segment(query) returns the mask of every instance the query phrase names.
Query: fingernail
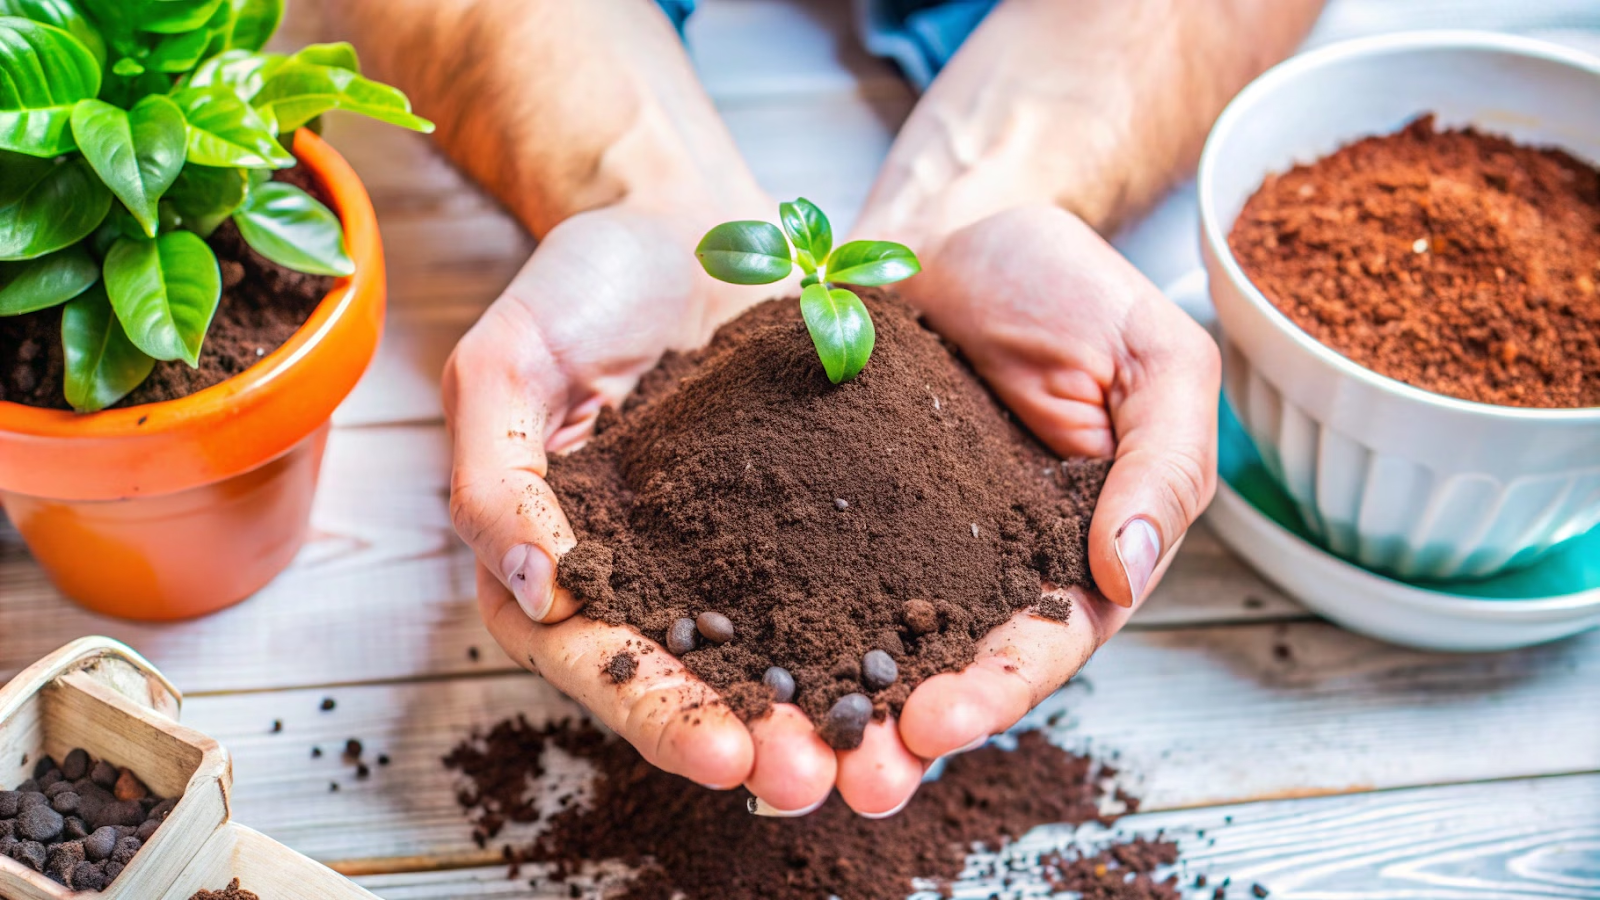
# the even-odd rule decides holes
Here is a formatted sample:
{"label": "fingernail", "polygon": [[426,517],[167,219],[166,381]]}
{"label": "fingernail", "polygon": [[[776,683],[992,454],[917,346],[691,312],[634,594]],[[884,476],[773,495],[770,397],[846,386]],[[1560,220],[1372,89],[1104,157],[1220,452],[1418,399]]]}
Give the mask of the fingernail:
{"label": "fingernail", "polygon": [[1131,602],[1136,602],[1143,597],[1160,557],[1160,540],[1155,528],[1146,518],[1135,518],[1128,521],[1118,534],[1115,543],[1116,551],[1130,589]]}
{"label": "fingernail", "polygon": [[878,820],[888,818],[897,814],[904,810],[914,797],[914,793],[908,796],[896,806],[890,810],[878,813],[863,813],[859,814],[862,818],[874,820]]}
{"label": "fingernail", "polygon": [[819,809],[827,799],[826,794],[823,798],[808,806],[797,810],[780,810],[758,797],[751,796],[747,804],[748,810],[755,815],[769,817],[793,818],[805,816]]}
{"label": "fingernail", "polygon": [[501,562],[502,577],[523,611],[535,621],[541,621],[549,612],[553,603],[554,581],[554,566],[548,554],[533,544],[521,544],[511,548]]}
{"label": "fingernail", "polygon": [[985,734],[979,736],[964,746],[952,751],[948,755],[966,753],[984,746],[990,738],[990,735]]}

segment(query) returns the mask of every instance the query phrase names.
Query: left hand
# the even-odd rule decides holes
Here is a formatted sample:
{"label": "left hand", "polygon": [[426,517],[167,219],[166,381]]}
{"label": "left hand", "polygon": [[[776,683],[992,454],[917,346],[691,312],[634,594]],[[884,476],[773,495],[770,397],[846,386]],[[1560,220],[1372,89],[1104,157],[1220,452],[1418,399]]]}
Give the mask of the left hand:
{"label": "left hand", "polygon": [[[839,786],[857,811],[896,810],[916,791],[909,760],[931,760],[968,747],[1010,727],[1076,673],[1096,649],[1120,629],[1165,571],[1175,548],[1214,494],[1219,354],[1209,336],[1079,218],[1051,205],[1002,211],[959,230],[934,245],[917,247],[925,271],[899,287],[935,330],[955,342],[1002,402],[1048,447],[1062,456],[1115,457],[1089,529],[1090,567],[1100,592],[1074,590],[1074,609],[1065,624],[1022,612],[989,633],[979,644],[976,661],[961,672],[936,675],[915,688],[897,722],[875,723],[863,748],[839,755]],[[876,771],[880,777],[857,781],[855,769]]]}

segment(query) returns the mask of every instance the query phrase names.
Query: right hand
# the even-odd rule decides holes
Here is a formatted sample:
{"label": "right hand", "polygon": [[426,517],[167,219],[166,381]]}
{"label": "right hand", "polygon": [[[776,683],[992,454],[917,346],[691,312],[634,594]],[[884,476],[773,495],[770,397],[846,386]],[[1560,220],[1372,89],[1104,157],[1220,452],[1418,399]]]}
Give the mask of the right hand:
{"label": "right hand", "polygon": [[713,281],[701,271],[692,251],[701,234],[719,221],[612,207],[574,215],[551,230],[521,272],[456,347],[443,375],[444,406],[455,449],[450,504],[455,528],[477,554],[479,609],[492,635],[513,660],[541,674],[636,747],[648,762],[707,786],[727,789],[743,784],[775,811],[805,811],[826,799],[836,782],[846,802],[866,815],[890,810],[921,776],[920,760],[871,747],[836,755],[797,707],[787,703],[746,727],[707,686],[664,650],[638,656],[639,670],[632,680],[618,686],[602,675],[603,663],[640,637],[636,631],[576,615],[580,605],[554,581],[555,561],[575,544],[574,533],[546,480],[547,452],[570,449],[585,440],[602,405],[617,406],[665,349],[701,346],[717,326],[768,293]]}

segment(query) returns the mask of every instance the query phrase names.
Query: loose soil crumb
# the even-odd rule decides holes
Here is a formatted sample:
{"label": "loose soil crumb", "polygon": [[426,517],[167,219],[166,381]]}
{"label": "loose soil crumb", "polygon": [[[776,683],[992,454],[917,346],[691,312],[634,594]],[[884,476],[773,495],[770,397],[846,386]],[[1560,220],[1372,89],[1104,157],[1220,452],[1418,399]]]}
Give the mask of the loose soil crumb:
{"label": "loose soil crumb", "polygon": [[1269,178],[1244,208],[1230,235],[1229,245],[1249,277],[1276,307],[1318,341],[1380,374],[1450,397],[1506,406],[1568,408],[1600,405],[1600,171],[1560,150],[1528,147],[1470,129],[1437,131],[1429,114],[1395,134],[1363,139],[1318,161]]}
{"label": "loose soil crumb", "polygon": [[242,889],[238,878],[233,878],[227,888],[219,891],[199,890],[189,900],[261,900],[255,893]]}
{"label": "loose soil crumb", "polygon": [[[219,259],[224,291],[202,348],[198,370],[181,361],[158,362],[147,380],[112,407],[119,408],[184,397],[238,375],[286,342],[301,327],[331,289],[335,279],[292,271],[267,260],[246,245],[230,219],[207,240]],[[64,394],[65,365],[60,333],[61,307],[18,316],[0,317],[0,400],[53,409],[70,409]],[[297,185],[327,203],[327,197],[308,169],[299,167],[275,173],[276,179]]]}
{"label": "loose soil crumb", "polygon": [[770,709],[771,691],[760,684],[765,669],[777,664],[792,673],[799,688],[795,700],[815,722],[845,694],[862,691],[860,664],[865,652],[881,648],[898,663],[899,680],[871,694],[877,710],[896,712],[915,685],[934,674],[962,668],[974,659],[976,640],[1023,608],[1059,621],[1070,613],[1064,599],[1040,606],[1042,585],[1089,586],[1086,528],[1109,462],[1057,459],[1012,420],[965,363],[891,293],[861,291],[876,324],[876,350],[860,377],[835,387],[827,381],[794,299],[767,301],[724,326],[702,351],[667,354],[618,411],[603,410],[589,445],[551,463],[550,482],[580,541],[559,563],[558,580],[586,604],[583,613],[606,623],[631,625],[663,645],[673,621],[717,612],[731,620],[734,637],[720,644],[685,634],[699,646],[681,655],[688,668],[715,688],[741,717],[756,717]]}
{"label": "loose soil crumb", "polygon": [[101,891],[111,884],[155,833],[178,802],[154,796],[132,772],[95,759],[82,749],[74,749],[58,764],[48,755],[36,762],[31,777],[10,790],[0,790],[0,853],[75,891]]}
{"label": "loose soil crumb", "polygon": [[[1117,770],[1052,746],[1041,732],[1022,733],[1011,752],[992,746],[952,758],[938,781],[924,785],[903,813],[880,821],[855,816],[835,794],[819,811],[801,819],[756,818],[747,811],[744,793],[709,791],[649,765],[626,743],[608,738],[587,723],[568,720],[535,728],[521,718],[500,723],[487,734],[461,744],[444,761],[467,778],[458,800],[474,823],[474,839],[483,847],[508,824],[540,821],[528,787],[545,774],[544,753],[553,748],[590,762],[597,770],[591,803],[564,805],[529,847],[503,846],[503,855],[514,867],[527,862],[553,863],[549,878],[558,883],[593,871],[592,864],[615,859],[639,870],[620,895],[626,900],[665,900],[676,895],[723,900],[820,900],[831,895],[847,900],[907,896],[916,878],[948,883],[961,876],[974,844],[994,851],[1042,823],[1111,823],[1100,811],[1106,800],[1102,787]],[[1175,878],[1156,881],[1153,872],[1178,860],[1177,845],[1156,837],[1114,846],[1085,861],[1057,853],[1045,858],[1045,882],[1099,900],[1176,900]],[[1130,811],[1137,811],[1137,800],[1117,790],[1114,797]]]}
{"label": "loose soil crumb", "polygon": [[614,684],[620,685],[631,681],[638,669],[637,657],[631,652],[623,651],[611,657],[604,667],[607,678]]}

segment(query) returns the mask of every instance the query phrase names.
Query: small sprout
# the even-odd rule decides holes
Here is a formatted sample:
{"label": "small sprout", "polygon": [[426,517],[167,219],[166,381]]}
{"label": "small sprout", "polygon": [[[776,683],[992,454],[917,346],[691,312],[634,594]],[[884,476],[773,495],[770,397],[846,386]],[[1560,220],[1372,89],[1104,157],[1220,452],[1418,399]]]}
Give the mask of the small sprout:
{"label": "small sprout", "polygon": [[875,330],[866,307],[855,293],[834,284],[880,286],[902,281],[922,270],[913,252],[901,244],[883,241],[852,241],[834,249],[831,223],[817,206],[802,197],[792,202],[779,204],[782,228],[762,221],[739,221],[722,224],[709,231],[696,249],[697,258],[710,276],[737,285],[769,284],[788,277],[796,265],[802,270],[801,312],[829,380],[835,385],[855,377],[867,363],[875,343]]}

